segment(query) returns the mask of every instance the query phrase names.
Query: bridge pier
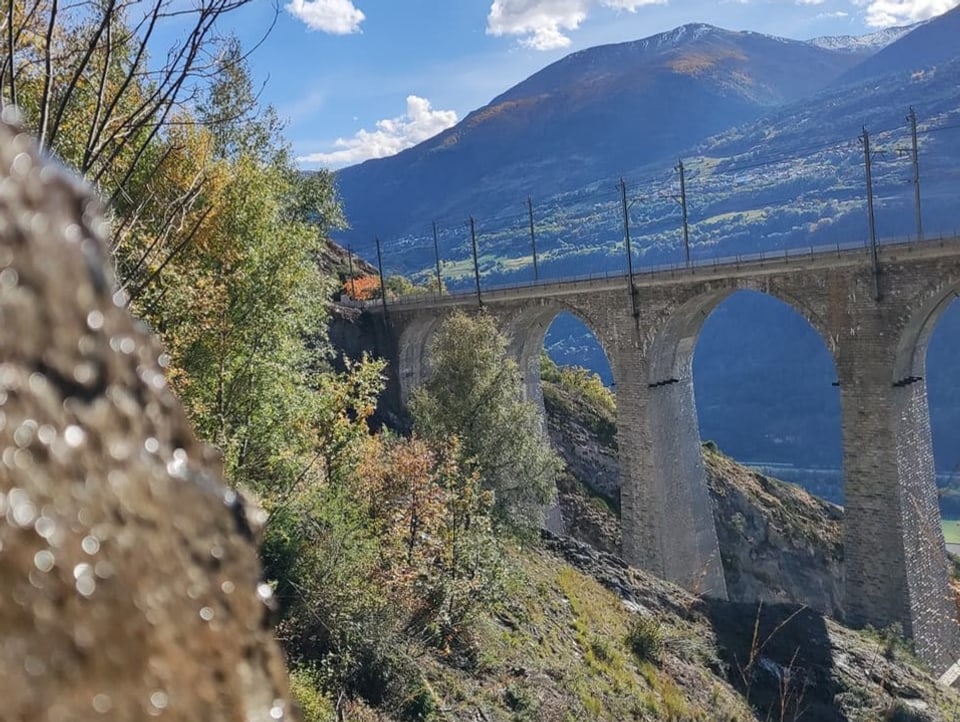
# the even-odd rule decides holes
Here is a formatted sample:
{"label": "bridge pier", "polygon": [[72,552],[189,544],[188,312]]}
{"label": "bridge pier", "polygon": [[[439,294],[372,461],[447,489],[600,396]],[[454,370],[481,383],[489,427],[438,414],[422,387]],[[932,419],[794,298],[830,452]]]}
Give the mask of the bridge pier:
{"label": "bridge pier", "polygon": [[650,474],[648,458],[651,452],[652,440],[648,432],[647,415],[646,378],[638,354],[626,354],[620,351],[611,360],[617,382],[617,444],[620,470],[621,548],[624,559],[631,564],[662,578],[667,578],[663,538],[669,526],[669,520],[660,512],[663,508],[663,496],[661,487]]}
{"label": "bridge pier", "polygon": [[627,561],[696,593],[725,599],[727,595],[712,509],[703,464],[691,373],[685,374],[682,381],[652,382],[646,361],[636,348],[617,351],[617,400],[618,442],[621,476],[621,509],[623,554]]}
{"label": "bridge pier", "polygon": [[[648,393],[648,426],[654,441],[647,460],[648,472],[663,491],[662,507],[670,517],[665,529],[665,561],[667,578],[696,593],[726,599],[727,594],[713,510],[706,479],[691,371],[680,378],[656,382],[664,385],[650,387]],[[678,545],[676,535],[681,535],[688,542]]]}
{"label": "bridge pier", "polygon": [[853,626],[871,625],[879,629],[898,623],[907,637],[912,639],[919,657],[940,674],[960,658],[960,627],[957,622],[957,608],[949,586],[950,573],[940,520],[926,388],[921,373],[898,379],[890,332],[892,324],[877,313],[862,314],[850,334],[838,343],[837,364],[841,395],[845,492],[844,540],[845,568],[844,618]]}

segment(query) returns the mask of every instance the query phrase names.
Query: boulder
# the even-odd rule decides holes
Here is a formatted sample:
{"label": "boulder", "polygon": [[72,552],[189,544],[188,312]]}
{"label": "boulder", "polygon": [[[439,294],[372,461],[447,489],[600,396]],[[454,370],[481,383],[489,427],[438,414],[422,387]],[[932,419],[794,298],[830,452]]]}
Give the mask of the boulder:
{"label": "boulder", "polygon": [[112,277],[105,237],[108,229],[95,196],[72,175],[38,153],[34,141],[16,128],[8,110],[0,123],[0,701],[0,719],[45,722],[146,719],[262,722],[296,719],[288,701],[284,663],[269,624],[271,589],[262,582],[250,517],[237,493],[224,485],[215,460],[195,438],[179,404],[166,385],[162,353],[148,330],[130,316]]}

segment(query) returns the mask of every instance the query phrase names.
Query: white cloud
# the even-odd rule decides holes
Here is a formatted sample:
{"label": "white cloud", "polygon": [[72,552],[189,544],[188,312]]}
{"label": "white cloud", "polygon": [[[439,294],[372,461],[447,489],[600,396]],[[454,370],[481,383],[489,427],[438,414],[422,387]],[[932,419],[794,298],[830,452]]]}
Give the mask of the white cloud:
{"label": "white cloud", "polygon": [[876,27],[884,27],[907,24],[927,19],[946,12],[957,5],[957,0],[858,0],[856,4],[867,7],[866,20],[868,25]]}
{"label": "white cloud", "polygon": [[354,6],[352,0],[292,0],[284,7],[288,12],[304,22],[309,28],[332,34],[341,35],[356,33],[360,31],[360,25],[365,18],[364,13]]}
{"label": "white cloud", "polygon": [[335,150],[298,157],[297,161],[303,163],[314,163],[329,167],[341,167],[361,162],[369,159],[390,156],[427,139],[454,125],[458,120],[456,112],[451,110],[433,110],[428,100],[414,95],[406,97],[407,109],[405,114],[395,118],[377,121],[375,130],[360,129],[351,139],[338,138],[334,144]]}
{"label": "white cloud", "polygon": [[566,33],[578,29],[594,6],[600,6],[633,13],[640,6],[666,4],[668,0],[493,0],[487,19],[487,33],[496,36],[521,36],[520,44],[538,50],[549,50],[567,47],[571,42]]}

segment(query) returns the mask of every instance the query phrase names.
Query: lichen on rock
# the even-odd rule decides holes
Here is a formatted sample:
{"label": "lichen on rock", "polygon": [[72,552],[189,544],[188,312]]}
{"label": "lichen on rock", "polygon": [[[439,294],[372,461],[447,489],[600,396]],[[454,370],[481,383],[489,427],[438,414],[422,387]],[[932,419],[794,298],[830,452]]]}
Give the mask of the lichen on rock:
{"label": "lichen on rock", "polygon": [[251,526],[238,494],[224,485],[213,457],[193,434],[179,404],[166,385],[160,350],[150,332],[127,313],[110,271],[105,241],[106,227],[97,199],[80,181],[38,152],[33,139],[17,129],[7,110],[0,125],[0,694],[3,720],[38,722],[148,719],[262,722],[297,719],[288,701],[284,664],[269,625],[270,588],[262,583]]}

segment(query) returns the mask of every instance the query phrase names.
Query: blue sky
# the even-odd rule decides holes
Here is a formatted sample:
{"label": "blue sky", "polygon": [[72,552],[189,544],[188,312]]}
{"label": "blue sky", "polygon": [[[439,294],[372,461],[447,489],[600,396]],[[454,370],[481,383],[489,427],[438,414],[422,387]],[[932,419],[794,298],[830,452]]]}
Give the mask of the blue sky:
{"label": "blue sky", "polygon": [[[735,30],[751,30],[803,40],[820,35],[862,34],[893,25],[907,24],[939,14],[958,4],[956,0],[719,0],[711,3],[692,0],[281,0],[276,27],[250,59],[256,80],[266,82],[263,99],[273,105],[287,122],[287,135],[302,166],[335,168],[393,153],[435,134],[537,70],[567,54],[594,45],[638,39],[690,22],[704,22]],[[250,44],[274,17],[270,4],[259,0],[234,19],[233,31]]]}

